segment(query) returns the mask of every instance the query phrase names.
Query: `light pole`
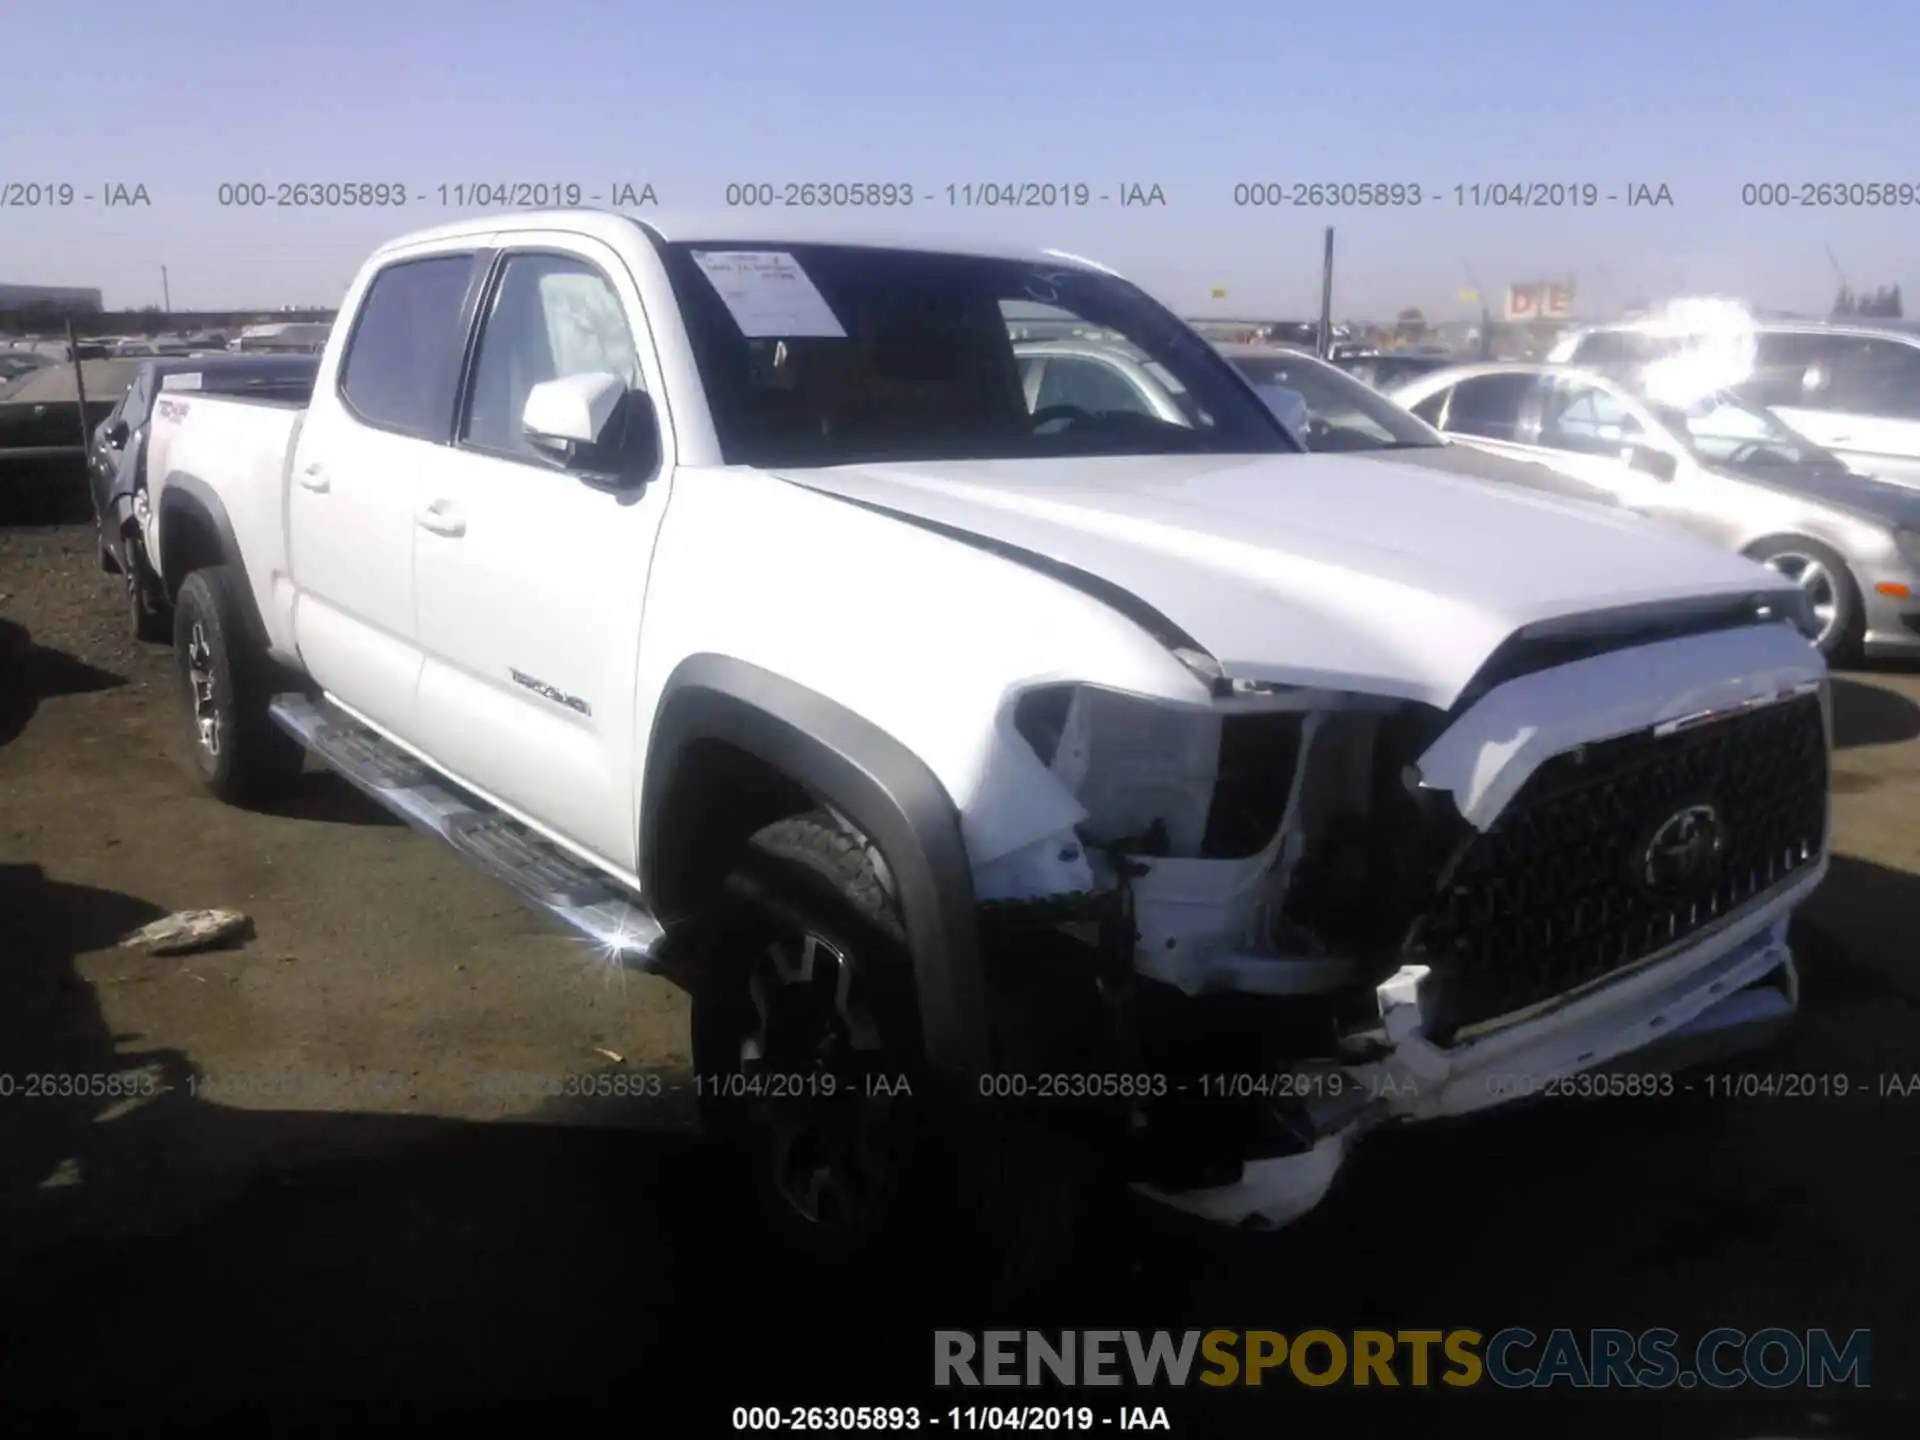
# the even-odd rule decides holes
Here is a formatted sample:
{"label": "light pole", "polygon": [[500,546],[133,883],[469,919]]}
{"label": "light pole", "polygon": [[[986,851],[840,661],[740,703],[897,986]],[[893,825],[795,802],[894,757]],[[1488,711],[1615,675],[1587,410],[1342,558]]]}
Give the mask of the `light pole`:
{"label": "light pole", "polygon": [[167,312],[171,313],[170,289],[168,279],[167,267],[163,265],[160,267],[163,284],[163,307]]}
{"label": "light pole", "polygon": [[1324,241],[1323,272],[1320,312],[1317,341],[1317,355],[1324,360],[1330,358],[1332,347],[1331,327],[1334,253],[1334,227],[1326,227]]}

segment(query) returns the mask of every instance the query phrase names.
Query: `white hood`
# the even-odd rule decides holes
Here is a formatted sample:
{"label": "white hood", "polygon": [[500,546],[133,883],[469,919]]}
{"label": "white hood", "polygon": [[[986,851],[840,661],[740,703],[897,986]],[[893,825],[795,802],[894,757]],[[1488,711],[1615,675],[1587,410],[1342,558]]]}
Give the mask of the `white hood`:
{"label": "white hood", "polygon": [[1208,650],[1231,677],[1351,689],[1450,706],[1501,642],[1522,626],[1578,614],[1716,595],[1792,590],[1775,572],[1640,517],[1397,464],[1329,455],[1117,457],[854,466],[789,472],[789,481],[1035,552],[1116,584],[1156,609]]}

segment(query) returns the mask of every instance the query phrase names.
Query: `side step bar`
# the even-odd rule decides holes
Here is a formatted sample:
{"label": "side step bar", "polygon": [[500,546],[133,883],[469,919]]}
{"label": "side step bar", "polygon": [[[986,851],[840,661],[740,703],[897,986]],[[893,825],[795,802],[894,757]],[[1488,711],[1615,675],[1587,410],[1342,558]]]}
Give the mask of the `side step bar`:
{"label": "side step bar", "polygon": [[649,910],[621,887],[518,822],[458,788],[423,763],[327,702],[296,693],[276,695],[268,709],[272,720],[368,796],[418,830],[450,844],[470,862],[593,944],[602,957],[632,969],[653,970],[665,932]]}

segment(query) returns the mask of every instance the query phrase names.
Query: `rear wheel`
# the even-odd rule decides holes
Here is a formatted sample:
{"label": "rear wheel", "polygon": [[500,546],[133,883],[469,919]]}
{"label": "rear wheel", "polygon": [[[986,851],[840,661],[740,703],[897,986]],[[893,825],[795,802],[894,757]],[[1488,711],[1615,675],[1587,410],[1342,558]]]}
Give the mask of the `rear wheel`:
{"label": "rear wheel", "polygon": [[728,910],[694,981],[693,1046],[704,1123],[731,1149],[773,1230],[807,1263],[925,1279],[930,1260],[1002,1297],[1029,1292],[1051,1274],[1067,1253],[1079,1200],[1091,1194],[1092,1176],[1067,1147],[1045,1145],[1024,1127],[936,1097],[921,1058],[917,1004],[905,937],[870,847],[823,811],[763,828],[729,882]]}
{"label": "rear wheel", "polygon": [[1805,537],[1782,537],[1761,542],[1747,553],[1799,586],[1808,599],[1818,630],[1814,642],[1831,663],[1843,663],[1856,657],[1864,630],[1864,610],[1857,586],[1844,559],[1823,543]]}
{"label": "rear wheel", "polygon": [[291,782],[301,769],[305,755],[297,741],[277,728],[268,716],[272,671],[263,648],[251,639],[240,597],[240,577],[228,566],[193,571],[182,585],[174,607],[174,648],[195,763],[204,785],[221,800],[234,804],[255,803]]}

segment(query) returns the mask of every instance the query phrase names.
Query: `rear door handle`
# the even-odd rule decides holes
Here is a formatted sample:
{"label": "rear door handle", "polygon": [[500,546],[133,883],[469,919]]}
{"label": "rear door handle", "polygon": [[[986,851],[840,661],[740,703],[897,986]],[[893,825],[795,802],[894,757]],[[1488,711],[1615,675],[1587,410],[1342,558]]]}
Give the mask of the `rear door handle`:
{"label": "rear door handle", "polygon": [[299,472],[298,481],[303,488],[316,493],[327,493],[330,489],[330,480],[321,464],[315,463],[305,467]]}
{"label": "rear door handle", "polygon": [[438,499],[425,507],[416,515],[416,523],[423,529],[435,534],[450,538],[459,538],[465,534],[466,522],[452,502],[444,499]]}

